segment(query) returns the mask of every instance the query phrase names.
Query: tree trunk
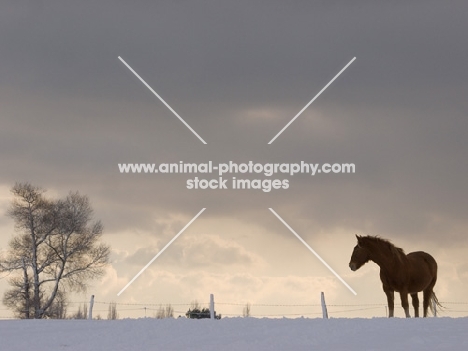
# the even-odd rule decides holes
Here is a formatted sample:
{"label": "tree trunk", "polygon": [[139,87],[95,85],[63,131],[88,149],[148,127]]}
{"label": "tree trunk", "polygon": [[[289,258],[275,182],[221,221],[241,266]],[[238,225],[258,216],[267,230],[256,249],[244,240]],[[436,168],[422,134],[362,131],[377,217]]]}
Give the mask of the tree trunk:
{"label": "tree trunk", "polygon": [[37,261],[37,239],[35,231],[34,214],[32,213],[31,204],[29,204],[29,220],[31,240],[32,262],[31,263],[33,273],[34,285],[33,308],[34,306],[34,318],[37,319],[43,318],[42,317],[40,302],[40,288],[38,268]]}
{"label": "tree trunk", "polygon": [[23,271],[24,277],[23,275],[24,281],[23,286],[24,306],[25,317],[26,319],[30,319],[30,291],[29,278],[27,273],[27,269],[24,258],[22,260],[23,267]]}

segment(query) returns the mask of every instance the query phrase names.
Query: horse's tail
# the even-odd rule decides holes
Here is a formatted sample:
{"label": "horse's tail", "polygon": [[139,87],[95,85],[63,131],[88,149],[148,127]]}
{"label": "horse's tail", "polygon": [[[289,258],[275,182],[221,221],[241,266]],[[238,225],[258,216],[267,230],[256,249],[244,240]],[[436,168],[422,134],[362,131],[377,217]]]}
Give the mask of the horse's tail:
{"label": "horse's tail", "polygon": [[436,306],[440,308],[442,308],[444,307],[440,304],[436,295],[433,291],[430,300],[429,306],[431,311],[434,316],[436,316]]}

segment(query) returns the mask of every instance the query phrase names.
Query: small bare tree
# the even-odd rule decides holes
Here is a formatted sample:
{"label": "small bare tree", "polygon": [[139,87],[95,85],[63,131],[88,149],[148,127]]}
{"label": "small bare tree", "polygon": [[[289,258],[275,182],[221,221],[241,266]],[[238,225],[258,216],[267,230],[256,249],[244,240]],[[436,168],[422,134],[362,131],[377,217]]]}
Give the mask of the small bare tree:
{"label": "small bare tree", "polygon": [[99,221],[91,223],[93,211],[87,197],[76,193],[70,193],[65,199],[53,200],[44,197],[44,190],[27,183],[18,183],[11,189],[14,196],[8,215],[14,220],[17,233],[9,243],[9,249],[5,257],[0,257],[0,273],[6,272],[12,275],[9,281],[12,288],[6,292],[3,299],[6,305],[23,318],[43,318],[51,315],[50,311],[60,291],[84,291],[90,279],[101,277],[109,260],[110,247],[99,242],[102,232],[102,225]]}
{"label": "small bare tree", "polygon": [[117,310],[117,305],[115,302],[111,302],[109,305],[107,319],[110,320],[115,320],[119,318],[119,316]]}
{"label": "small bare tree", "polygon": [[88,317],[87,308],[87,304],[85,303],[81,304],[83,305],[79,305],[78,310],[70,317],[73,319],[87,319]]}
{"label": "small bare tree", "polygon": [[193,300],[191,303],[190,308],[192,310],[199,309],[197,310],[201,309],[201,305],[200,304],[197,300]]}
{"label": "small bare tree", "polygon": [[169,304],[170,305],[166,305],[165,310],[165,314],[166,318],[174,318],[174,311],[173,307]]}
{"label": "small bare tree", "polygon": [[248,303],[244,306],[243,311],[243,317],[250,317],[251,310],[251,306],[250,303]]}
{"label": "small bare tree", "polygon": [[50,318],[57,319],[67,319],[68,300],[66,295],[63,291],[59,290],[58,290],[57,294],[51,306],[48,310],[46,315]]}
{"label": "small bare tree", "polygon": [[169,304],[164,307],[161,304],[159,307],[155,315],[156,320],[157,319],[172,318],[174,317],[174,311],[173,307]]}

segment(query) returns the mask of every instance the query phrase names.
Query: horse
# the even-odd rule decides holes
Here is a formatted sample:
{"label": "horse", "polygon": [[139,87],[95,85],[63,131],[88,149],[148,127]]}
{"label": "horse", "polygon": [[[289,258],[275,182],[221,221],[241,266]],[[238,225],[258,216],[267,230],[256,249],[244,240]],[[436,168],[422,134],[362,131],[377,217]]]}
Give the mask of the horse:
{"label": "horse", "polygon": [[403,249],[397,247],[387,240],[376,236],[360,236],[356,235],[357,240],[357,244],[354,248],[349,265],[352,272],[357,270],[369,261],[375,262],[380,268],[380,276],[387,299],[389,311],[389,317],[394,317],[394,292],[400,292],[401,304],[405,312],[406,317],[410,318],[408,298],[409,293],[411,296],[415,317],[419,317],[419,303],[418,292],[423,291],[423,316],[427,318],[428,306],[434,314],[434,305],[440,305],[433,290],[437,280],[437,264],[434,258],[429,254],[422,251],[412,252],[408,254],[404,253]]}

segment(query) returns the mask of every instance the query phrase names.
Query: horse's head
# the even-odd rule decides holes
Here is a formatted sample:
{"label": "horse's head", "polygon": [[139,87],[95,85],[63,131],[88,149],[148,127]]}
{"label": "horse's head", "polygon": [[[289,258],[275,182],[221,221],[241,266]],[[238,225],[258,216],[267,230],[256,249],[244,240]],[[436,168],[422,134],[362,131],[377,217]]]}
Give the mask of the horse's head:
{"label": "horse's head", "polygon": [[356,271],[357,270],[370,260],[369,253],[368,249],[363,246],[362,243],[362,237],[357,235],[356,236],[357,240],[357,244],[354,248],[349,265],[349,266],[352,271]]}

